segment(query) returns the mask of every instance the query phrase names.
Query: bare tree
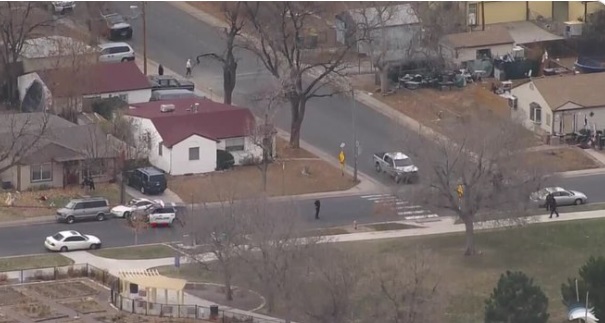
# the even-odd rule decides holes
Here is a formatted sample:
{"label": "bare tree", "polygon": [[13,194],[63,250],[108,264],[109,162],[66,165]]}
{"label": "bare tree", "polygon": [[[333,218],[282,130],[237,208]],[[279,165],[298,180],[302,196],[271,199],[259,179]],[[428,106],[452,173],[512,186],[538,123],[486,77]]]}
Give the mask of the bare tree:
{"label": "bare tree", "polygon": [[400,323],[435,322],[443,321],[442,313],[444,308],[438,308],[443,305],[440,292],[439,276],[432,267],[432,263],[428,254],[421,250],[417,250],[409,257],[382,259],[375,259],[370,265],[370,269],[364,281],[365,293],[364,299],[369,302],[362,306],[362,311],[359,315],[370,318],[374,321]]}
{"label": "bare tree", "polygon": [[274,123],[275,116],[279,107],[283,101],[283,97],[278,93],[270,92],[262,93],[254,100],[261,106],[263,116],[252,125],[251,124],[249,132],[252,143],[262,150],[262,156],[261,163],[257,165],[261,172],[262,178],[263,192],[266,192],[267,188],[267,180],[269,164],[271,163],[273,155],[274,145],[274,138],[277,133],[277,129]]}
{"label": "bare tree", "polygon": [[[192,260],[199,265],[200,270],[215,270],[221,274],[226,291],[225,296],[227,301],[233,301],[233,280],[236,273],[240,253],[240,249],[244,248],[245,236],[241,222],[245,210],[242,204],[231,199],[220,202],[220,206],[211,208],[207,207],[198,214],[194,214],[187,219],[186,227],[196,244],[202,244],[205,251],[211,253],[215,259],[199,258],[199,248],[190,249],[189,255]],[[216,266],[212,265],[209,260],[216,264]]]}
{"label": "bare tree", "polygon": [[17,75],[18,70],[16,65],[21,55],[25,41],[38,35],[38,32],[44,27],[50,26],[52,22],[52,17],[47,13],[37,8],[35,2],[15,2],[7,1],[0,4],[0,40],[2,43],[0,58],[4,72],[6,76],[5,82],[8,100],[14,104],[17,100]]}
{"label": "bare tree", "polygon": [[509,119],[489,120],[470,119],[464,119],[446,131],[446,136],[408,138],[408,146],[415,156],[417,165],[423,165],[421,171],[421,183],[416,195],[417,202],[432,207],[451,210],[465,223],[466,237],[465,255],[472,255],[476,253],[474,237],[474,226],[481,212],[490,214],[491,218],[506,219],[514,219],[524,215],[527,207],[529,194],[541,186],[546,170],[539,165],[527,163],[525,151],[533,141],[532,135],[520,125]]}
{"label": "bare tree", "polygon": [[254,2],[246,3],[247,13],[254,39],[247,47],[260,59],[270,74],[278,80],[287,100],[290,104],[291,110],[290,145],[294,149],[300,147],[300,133],[306,110],[306,105],[309,100],[314,98],[331,96],[335,94],[328,85],[332,76],[339,75],[343,71],[346,53],[351,49],[351,43],[323,57],[318,57],[315,62],[306,64],[303,62],[305,53],[305,44],[304,37],[309,21],[321,13],[315,6],[314,2],[286,2]]}
{"label": "bare tree", "polygon": [[266,198],[260,198],[249,202],[245,207],[248,211],[245,215],[243,223],[247,237],[247,252],[242,253],[242,258],[266,300],[267,312],[272,313],[278,305],[285,307],[286,318],[288,322],[293,311],[293,305],[296,292],[300,286],[301,281],[296,278],[301,275],[304,267],[303,263],[308,259],[308,255],[319,240],[315,238],[300,239],[301,225],[295,211],[295,206],[291,204],[282,205],[270,204]]}
{"label": "bare tree", "polygon": [[235,87],[237,74],[236,73],[238,64],[234,54],[234,49],[237,47],[236,42],[237,38],[241,35],[241,31],[244,26],[246,21],[244,18],[244,6],[243,2],[238,1],[234,2],[225,2],[221,3],[221,9],[229,27],[224,29],[224,33],[226,38],[226,47],[222,54],[212,53],[207,53],[197,56],[197,62],[199,65],[201,59],[205,57],[209,57],[221,63],[223,70],[223,78],[224,100],[224,104],[231,104],[233,92]]}
{"label": "bare tree", "polygon": [[43,112],[37,113],[18,113],[4,114],[0,120],[0,174],[21,162],[23,158],[36,151],[49,134],[50,122],[51,116]]}
{"label": "bare tree", "polygon": [[139,235],[150,227],[147,216],[146,211],[136,210],[127,218],[126,225],[133,233],[134,239],[134,245],[138,245],[138,241]]}

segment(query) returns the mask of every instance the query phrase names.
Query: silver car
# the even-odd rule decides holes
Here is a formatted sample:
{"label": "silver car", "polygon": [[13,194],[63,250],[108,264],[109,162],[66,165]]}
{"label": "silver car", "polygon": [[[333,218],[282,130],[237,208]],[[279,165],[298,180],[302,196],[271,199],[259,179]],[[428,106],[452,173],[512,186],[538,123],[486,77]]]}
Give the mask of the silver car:
{"label": "silver car", "polygon": [[588,202],[587,196],[583,193],[577,191],[571,190],[567,190],[563,188],[559,187],[548,187],[533,193],[529,196],[531,201],[536,204],[540,207],[544,207],[546,202],[546,197],[550,192],[556,200],[558,206],[565,205],[579,205],[584,204]]}
{"label": "silver car", "polygon": [[56,215],[57,222],[65,222],[71,224],[80,220],[92,220],[103,221],[110,213],[110,207],[107,199],[98,197],[87,197],[89,198],[74,199],[70,200],[65,207],[58,209]]}

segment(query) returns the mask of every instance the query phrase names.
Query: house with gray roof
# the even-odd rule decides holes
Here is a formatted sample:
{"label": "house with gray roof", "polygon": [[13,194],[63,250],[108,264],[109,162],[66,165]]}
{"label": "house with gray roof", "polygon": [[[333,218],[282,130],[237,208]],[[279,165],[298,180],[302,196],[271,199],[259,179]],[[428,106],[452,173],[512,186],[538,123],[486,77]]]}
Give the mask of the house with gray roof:
{"label": "house with gray roof", "polygon": [[446,35],[440,40],[439,45],[440,51],[444,58],[458,65],[466,62],[473,61],[484,58],[490,58],[511,53],[515,44],[514,40],[507,29],[503,28],[493,28],[483,31],[475,31],[450,34]]}
{"label": "house with gray roof", "polygon": [[97,182],[103,182],[115,178],[116,161],[119,153],[109,142],[108,137],[97,124],[77,125],[55,115],[40,112],[38,113],[26,113],[4,114],[0,120],[0,170],[4,170],[0,175],[3,187],[12,187],[18,190],[25,190],[35,188],[65,187],[69,185],[78,185],[85,177],[91,177]]}
{"label": "house with gray roof", "polygon": [[529,129],[539,134],[546,135],[563,135],[577,132],[584,128],[601,130],[605,128],[605,91],[599,90],[605,83],[605,73],[592,73],[589,74],[565,75],[533,78],[527,82],[513,88],[511,92],[512,96],[509,100],[512,111],[512,116],[520,121]]}

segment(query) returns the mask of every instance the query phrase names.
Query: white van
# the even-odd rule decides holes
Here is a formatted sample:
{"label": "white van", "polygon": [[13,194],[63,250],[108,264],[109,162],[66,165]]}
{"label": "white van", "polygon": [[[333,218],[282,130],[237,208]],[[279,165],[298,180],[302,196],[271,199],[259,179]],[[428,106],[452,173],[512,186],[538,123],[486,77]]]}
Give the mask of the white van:
{"label": "white van", "polygon": [[100,53],[99,60],[101,62],[116,62],[135,61],[135,53],[131,46],[124,42],[112,42],[110,43],[99,44],[99,49]]}

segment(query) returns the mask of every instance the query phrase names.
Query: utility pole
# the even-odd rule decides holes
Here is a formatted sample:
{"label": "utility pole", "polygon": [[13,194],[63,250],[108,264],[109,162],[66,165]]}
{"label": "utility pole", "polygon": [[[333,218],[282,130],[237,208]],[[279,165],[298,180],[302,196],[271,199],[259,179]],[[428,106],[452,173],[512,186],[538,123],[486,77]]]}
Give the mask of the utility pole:
{"label": "utility pole", "polygon": [[146,1],[142,1],[142,8],[143,28],[143,57],[144,63],[143,61],[144,69],[144,73],[147,77],[148,74],[147,69],[147,39],[146,18]]}
{"label": "utility pole", "polygon": [[358,157],[359,153],[358,152],[359,144],[357,140],[356,125],[356,102],[355,98],[354,89],[355,88],[351,87],[352,109],[352,123],[353,137],[354,169],[354,182],[357,182],[358,178]]}

